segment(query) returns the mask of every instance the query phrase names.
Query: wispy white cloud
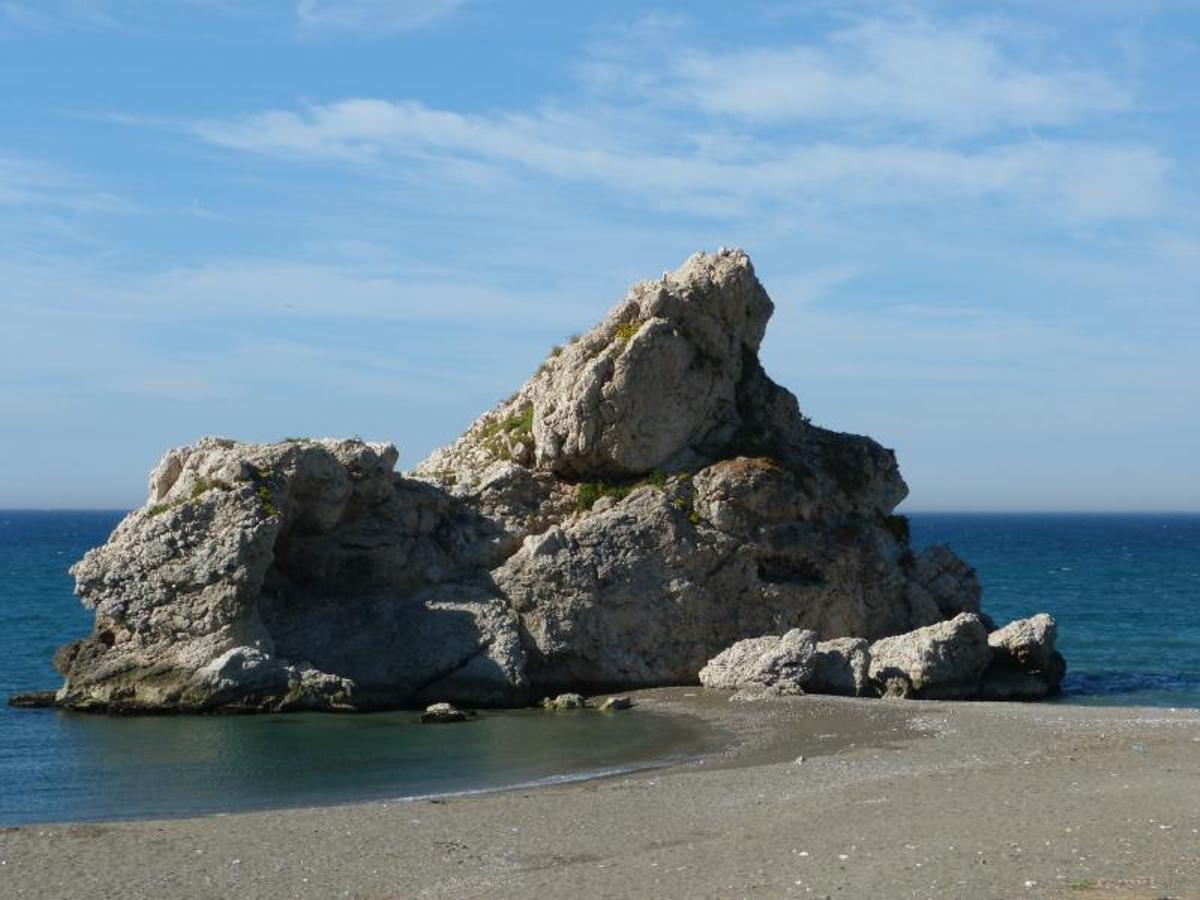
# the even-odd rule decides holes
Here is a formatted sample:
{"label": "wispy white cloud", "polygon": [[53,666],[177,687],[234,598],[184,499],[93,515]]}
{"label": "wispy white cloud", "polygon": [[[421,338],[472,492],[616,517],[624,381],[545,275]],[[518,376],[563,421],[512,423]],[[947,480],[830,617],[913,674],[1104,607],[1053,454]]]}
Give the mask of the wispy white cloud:
{"label": "wispy white cloud", "polygon": [[534,320],[565,333],[579,324],[579,309],[557,301],[553,292],[505,291],[475,279],[418,273],[365,271],[361,261],[344,265],[286,260],[253,259],[127,275],[98,271],[64,262],[25,264],[0,262],[0,303],[11,317],[36,311],[69,313],[72,317],[135,326],[185,322],[269,319],[300,321],[324,320],[462,324],[476,325]]}
{"label": "wispy white cloud", "polygon": [[81,212],[126,213],[135,211],[138,207],[133,201],[97,187],[91,179],[46,163],[21,157],[0,155],[0,207],[18,207],[68,209]]}
{"label": "wispy white cloud", "polygon": [[206,141],[229,148],[283,158],[348,162],[385,170],[404,160],[417,164],[485,164],[501,168],[518,167],[535,176],[599,184],[660,206],[716,215],[746,215],[776,204],[794,205],[835,200],[840,207],[925,203],[948,199],[1011,199],[1061,217],[1090,221],[1148,215],[1159,207],[1168,162],[1154,147],[1077,141],[1023,141],[974,149],[895,142],[878,144],[764,142],[721,143],[716,147],[690,139],[683,145],[640,146],[616,132],[598,134],[589,118],[560,113],[473,115],[432,108],[419,102],[352,99],[295,111],[275,110],[232,121],[195,122],[191,130]]}
{"label": "wispy white cloud", "polygon": [[365,34],[393,33],[421,28],[453,12],[463,4],[464,0],[299,0],[296,7],[297,21],[304,32],[312,34],[335,32]]}
{"label": "wispy white cloud", "polygon": [[386,35],[425,27],[447,16],[463,5],[467,0],[276,0],[248,3],[243,0],[164,0],[154,3],[130,3],[125,0],[0,0],[0,36],[71,30],[137,30],[148,26],[157,29],[171,27],[171,14],[183,11],[206,17],[216,16],[248,22],[291,22],[300,36],[313,37],[328,35]]}
{"label": "wispy white cloud", "polygon": [[[66,28],[111,28],[118,22],[103,0],[0,0],[0,26],[14,27],[23,31],[48,31]],[[4,29],[0,27],[0,35]]]}
{"label": "wispy white cloud", "polygon": [[714,114],[767,123],[842,121],[869,124],[873,129],[886,125],[916,125],[953,133],[971,134],[1006,128],[1066,124],[1086,117],[1128,109],[1132,94],[1101,72],[1058,62],[1029,62],[1004,42],[1005,32],[996,25],[935,25],[925,20],[872,20],[827,35],[823,42],[715,53],[695,50],[682,53],[650,88],[675,100]]}

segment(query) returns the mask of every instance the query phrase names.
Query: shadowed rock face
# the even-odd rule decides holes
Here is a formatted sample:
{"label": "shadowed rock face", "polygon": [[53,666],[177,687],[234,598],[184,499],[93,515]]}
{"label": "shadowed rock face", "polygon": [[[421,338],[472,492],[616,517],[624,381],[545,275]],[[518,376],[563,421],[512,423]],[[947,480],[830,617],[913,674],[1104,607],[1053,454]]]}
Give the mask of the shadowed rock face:
{"label": "shadowed rock face", "polygon": [[350,440],[253,445],[208,438],[193,447],[170,451],[152,474],[149,502],[123,520],[106,545],[91,551],[71,569],[84,602],[97,610],[94,634],[60,650],[55,663],[67,679],[58,702],[76,708],[144,709],[257,708],[348,708],[417,703],[428,694],[505,704],[524,698],[523,660],[514,613],[489,587],[486,566],[493,560],[494,527],[446,494],[422,482],[395,477],[396,448]]}
{"label": "shadowed rock face", "polygon": [[756,355],[773,307],[744,253],[694,255],[675,273],[635,286],[597,327],[552,354],[524,386],[406,477],[394,473],[397,451],[390,445],[324,440],[255,445],[211,438],[168,452],[151,476],[149,500],[73,568],[79,594],[97,613],[93,634],[60,650],[55,663],[67,679],[57,701],[68,707],[139,710],[419,707],[436,700],[475,705],[514,705],[559,687],[612,688],[695,682],[707,660],[740,639],[804,629],[821,641],[847,636],[876,640],[979,610],[979,586],[972,571],[944,547],[913,555],[904,522],[890,513],[907,493],[893,454],[868,438],[822,430],[800,415],[795,396],[766,377]]}

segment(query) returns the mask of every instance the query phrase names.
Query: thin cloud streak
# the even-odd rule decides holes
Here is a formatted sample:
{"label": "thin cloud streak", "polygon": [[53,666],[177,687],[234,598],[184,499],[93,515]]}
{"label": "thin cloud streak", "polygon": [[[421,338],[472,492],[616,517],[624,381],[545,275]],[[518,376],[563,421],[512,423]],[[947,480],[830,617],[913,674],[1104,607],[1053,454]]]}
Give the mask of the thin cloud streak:
{"label": "thin cloud streak", "polygon": [[1034,69],[1005,47],[997,26],[937,27],[926,21],[897,22],[867,21],[852,28],[834,32],[823,43],[725,53],[685,52],[654,88],[680,102],[711,113],[767,123],[847,121],[883,125],[916,125],[953,134],[976,134],[1000,129],[1065,124],[1090,116],[1128,110],[1132,95],[1101,73],[1080,68]]}
{"label": "thin cloud streak", "polygon": [[296,15],[301,31],[307,34],[350,33],[361,35],[391,34],[422,28],[453,13],[463,5],[464,0],[299,0],[296,6]]}
{"label": "thin cloud streak", "polygon": [[651,152],[625,145],[613,134],[606,144],[572,142],[562,127],[564,116],[472,115],[431,108],[417,101],[350,99],[295,111],[273,110],[232,121],[204,121],[191,124],[194,135],[221,147],[283,159],[334,162],[387,171],[400,160],[414,164],[469,162],[521,168],[531,175],[550,176],[565,182],[590,182],[671,209],[714,215],[754,215],[761,205],[794,204],[824,200],[845,207],[927,203],[941,199],[1007,198],[1072,219],[1098,221],[1150,215],[1160,208],[1169,161],[1152,147],[1079,141],[1025,141],[972,150],[901,143],[859,146],[844,143],[750,144],[737,159],[712,157],[688,148],[662,148]]}

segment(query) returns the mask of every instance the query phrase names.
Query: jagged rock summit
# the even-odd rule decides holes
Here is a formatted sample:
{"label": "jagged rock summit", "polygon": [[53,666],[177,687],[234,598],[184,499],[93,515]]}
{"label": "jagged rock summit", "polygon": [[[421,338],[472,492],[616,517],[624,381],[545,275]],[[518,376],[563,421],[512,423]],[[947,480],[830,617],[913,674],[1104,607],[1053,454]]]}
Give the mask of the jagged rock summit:
{"label": "jagged rock summit", "polygon": [[[812,665],[798,658],[780,669],[844,692],[870,692],[865,644],[979,611],[979,586],[972,570],[945,547],[913,554],[905,520],[891,513],[907,492],[892,453],[868,438],[820,429],[801,415],[795,396],[766,377],[757,355],[773,307],[744,252],[693,255],[678,271],[638,285],[595,328],[552,352],[528,383],[407,475],[396,474],[393,445],[309,439],[255,445],[214,438],[168,452],[151,475],[148,501],[72,568],[80,596],[97,614],[92,634],[59,650],[54,662],[66,679],[55,700],[64,707],[129,711],[424,708],[429,702],[513,706],[568,688],[589,691],[694,682],[709,659],[739,640],[804,630]],[[1027,659],[1056,675],[1052,622],[1003,634],[996,650],[1014,668],[999,692],[1018,697],[1029,688]]]}

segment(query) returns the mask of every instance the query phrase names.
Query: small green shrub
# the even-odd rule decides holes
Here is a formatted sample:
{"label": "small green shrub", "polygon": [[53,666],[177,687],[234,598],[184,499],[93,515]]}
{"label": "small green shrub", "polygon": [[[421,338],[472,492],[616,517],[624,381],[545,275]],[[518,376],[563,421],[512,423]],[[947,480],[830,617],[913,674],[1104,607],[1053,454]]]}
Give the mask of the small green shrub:
{"label": "small green shrub", "polygon": [[639,487],[652,486],[661,490],[667,486],[669,475],[660,471],[654,471],[640,479],[626,483],[617,483],[600,481],[594,482],[581,482],[576,489],[576,512],[588,511],[601,497],[611,497],[618,501],[626,497]]}
{"label": "small green shrub", "polygon": [[531,443],[533,439],[533,426],[534,410],[531,404],[520,411],[502,420],[494,419],[485,424],[481,432],[481,436],[484,447],[497,459],[511,459],[510,447],[514,442]]}
{"label": "small green shrub", "polygon": [[269,516],[276,516],[278,513],[278,509],[275,503],[271,489],[264,481],[258,484],[256,492],[259,499],[262,504],[264,512]]}
{"label": "small green shrub", "polygon": [[532,436],[534,412],[533,406],[529,405],[519,413],[508,418],[504,425],[506,431],[515,437],[524,439]]}
{"label": "small green shrub", "polygon": [[249,469],[250,478],[255,486],[255,492],[267,516],[276,516],[279,512],[278,508],[274,501],[274,493],[268,481],[273,475],[272,469],[268,468],[261,468],[251,465]]}
{"label": "small green shrub", "polygon": [[604,496],[614,496],[612,488],[600,482],[584,482],[576,486],[576,512],[582,512],[591,509],[595,502]]}
{"label": "small green shrub", "polygon": [[614,331],[613,340],[623,349],[640,329],[643,323],[641,320],[635,319],[633,321],[619,325]]}
{"label": "small green shrub", "polygon": [[551,348],[550,355],[552,357],[556,357],[560,356],[563,351],[564,347],[560,345],[556,345]]}
{"label": "small green shrub", "polygon": [[193,484],[190,495],[192,500],[197,500],[207,491],[213,486],[204,476],[199,476]]}

